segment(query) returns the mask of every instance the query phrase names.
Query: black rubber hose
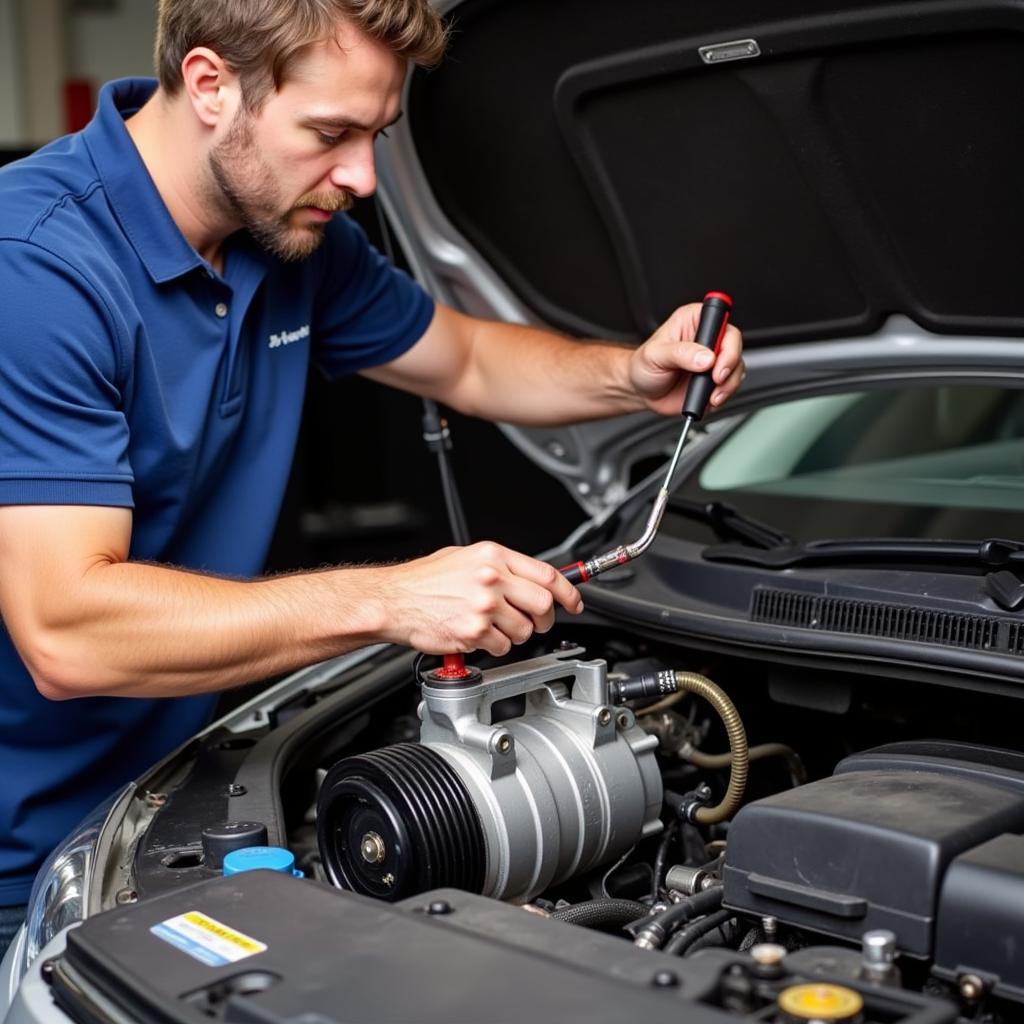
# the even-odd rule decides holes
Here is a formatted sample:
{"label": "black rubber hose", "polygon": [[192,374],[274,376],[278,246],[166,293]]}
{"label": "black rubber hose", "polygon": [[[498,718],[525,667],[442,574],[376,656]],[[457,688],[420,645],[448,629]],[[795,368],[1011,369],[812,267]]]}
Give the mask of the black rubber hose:
{"label": "black rubber hose", "polygon": [[683,955],[697,940],[718,928],[733,916],[733,911],[726,909],[721,909],[698,920],[677,932],[664,947],[663,952],[672,955]]}
{"label": "black rubber hose", "polygon": [[686,922],[717,910],[722,900],[722,887],[718,885],[693,895],[677,903],[639,923],[639,927],[631,930],[634,934],[638,944],[647,948],[661,948],[668,938]]}
{"label": "black rubber hose", "polygon": [[610,926],[623,926],[649,914],[649,907],[634,900],[607,898],[582,902],[560,910],[552,911],[550,918],[584,927],[595,928]]}
{"label": "black rubber hose", "polygon": [[721,904],[723,893],[722,886],[713,887],[681,900],[652,918],[648,923],[660,925],[669,936],[682,924],[717,909]]}
{"label": "black rubber hose", "polygon": [[734,948],[738,937],[739,927],[738,921],[734,918],[721,924],[718,928],[699,937],[690,944],[686,951],[686,955],[691,955],[701,949],[708,948],[719,948],[723,946]]}
{"label": "black rubber hose", "polygon": [[[442,422],[436,403],[428,398],[423,398],[423,433],[429,449],[435,451],[437,455],[444,499],[454,543],[459,546],[469,545],[471,540],[460,495],[448,455],[452,445],[446,427]],[[390,225],[385,216],[380,202],[374,203],[384,249],[390,263],[397,266]]]}
{"label": "black rubber hose", "polygon": [[671,844],[678,828],[678,823],[677,819],[672,819],[667,826],[658,847],[654,863],[652,887],[652,897],[656,899],[661,895],[662,882],[665,872],[665,864]]}

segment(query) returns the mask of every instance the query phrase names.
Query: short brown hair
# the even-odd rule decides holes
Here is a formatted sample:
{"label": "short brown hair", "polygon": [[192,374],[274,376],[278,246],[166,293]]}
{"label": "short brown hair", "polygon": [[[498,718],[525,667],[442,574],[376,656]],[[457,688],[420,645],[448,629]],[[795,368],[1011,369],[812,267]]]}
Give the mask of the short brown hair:
{"label": "short brown hair", "polygon": [[441,60],[447,41],[447,28],[427,0],[160,0],[155,55],[156,70],[163,90],[174,96],[182,86],[181,64],[188,51],[204,45],[217,52],[240,78],[245,106],[256,110],[272,89],[280,88],[289,67],[308,45],[332,37],[339,19],[343,19],[402,58],[421,66],[433,66]]}

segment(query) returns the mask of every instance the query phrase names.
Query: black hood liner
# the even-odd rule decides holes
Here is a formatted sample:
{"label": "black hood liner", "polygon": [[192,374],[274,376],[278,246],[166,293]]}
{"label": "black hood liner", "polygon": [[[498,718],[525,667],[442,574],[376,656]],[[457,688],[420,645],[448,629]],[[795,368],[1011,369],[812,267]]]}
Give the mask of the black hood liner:
{"label": "black hood liner", "polygon": [[[676,305],[716,288],[731,292],[749,345],[872,333],[892,313],[906,314],[925,328],[944,333],[1024,334],[1024,288],[1019,277],[1024,235],[1024,4],[1021,0],[842,3],[831,0],[690,0],[686,2],[605,0],[469,0],[455,8],[452,49],[440,69],[413,77],[409,103],[414,141],[432,190],[443,211],[538,316],[569,331],[632,339],[647,335]],[[698,46],[755,38],[762,56],[708,67],[700,60]]]}

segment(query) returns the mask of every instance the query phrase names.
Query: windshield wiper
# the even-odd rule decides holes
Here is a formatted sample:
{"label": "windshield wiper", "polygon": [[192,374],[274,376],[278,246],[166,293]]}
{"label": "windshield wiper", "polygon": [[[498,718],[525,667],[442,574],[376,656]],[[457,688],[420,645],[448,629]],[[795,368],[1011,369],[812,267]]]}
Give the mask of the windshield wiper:
{"label": "windshield wiper", "polygon": [[980,541],[954,541],[887,538],[854,538],[838,540],[822,540],[802,544],[784,543],[765,550],[756,550],[739,545],[720,545],[705,549],[703,556],[706,560],[778,569],[813,566],[887,562],[923,564],[944,568],[965,567],[993,570],[1024,565],[1024,542],[1004,539],[988,539]]}
{"label": "windshield wiper", "polygon": [[794,540],[791,536],[767,524],[746,515],[728,503],[714,501],[705,503],[689,499],[673,498],[669,507],[673,511],[690,518],[697,519],[709,525],[716,535],[723,540],[739,539],[758,548],[774,550],[782,546],[791,546]]}

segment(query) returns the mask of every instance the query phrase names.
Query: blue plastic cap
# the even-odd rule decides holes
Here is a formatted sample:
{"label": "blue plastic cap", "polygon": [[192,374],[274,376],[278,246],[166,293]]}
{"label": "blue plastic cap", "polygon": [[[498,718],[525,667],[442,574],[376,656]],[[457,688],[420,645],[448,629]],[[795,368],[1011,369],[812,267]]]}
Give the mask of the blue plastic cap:
{"label": "blue plastic cap", "polygon": [[232,851],[224,857],[222,873],[226,876],[257,869],[270,870],[299,877],[304,877],[303,873],[294,867],[295,861],[294,856],[288,849],[270,846],[251,846]]}

